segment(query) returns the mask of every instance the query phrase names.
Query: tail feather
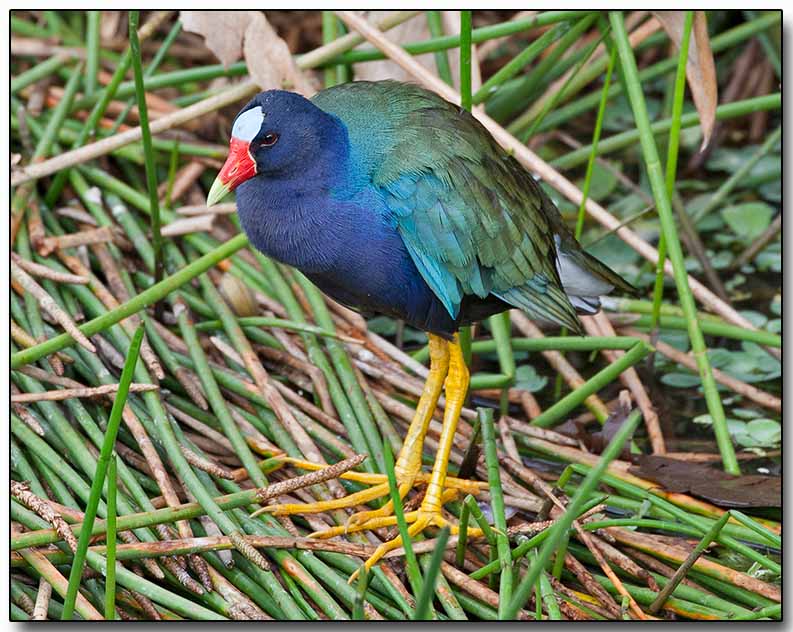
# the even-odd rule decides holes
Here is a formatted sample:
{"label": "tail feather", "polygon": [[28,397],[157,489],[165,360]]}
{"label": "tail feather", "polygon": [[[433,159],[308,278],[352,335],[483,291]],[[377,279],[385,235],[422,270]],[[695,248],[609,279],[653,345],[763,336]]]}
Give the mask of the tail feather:
{"label": "tail feather", "polygon": [[502,292],[494,293],[500,299],[523,310],[534,320],[542,322],[547,322],[566,327],[572,332],[579,335],[584,335],[583,327],[569,298],[561,289],[553,285],[547,285],[544,291],[540,292],[529,286],[514,287]]}
{"label": "tail feather", "polygon": [[610,268],[599,260],[581,249],[580,253],[588,270],[602,279],[617,289],[636,297],[639,293],[638,290]]}

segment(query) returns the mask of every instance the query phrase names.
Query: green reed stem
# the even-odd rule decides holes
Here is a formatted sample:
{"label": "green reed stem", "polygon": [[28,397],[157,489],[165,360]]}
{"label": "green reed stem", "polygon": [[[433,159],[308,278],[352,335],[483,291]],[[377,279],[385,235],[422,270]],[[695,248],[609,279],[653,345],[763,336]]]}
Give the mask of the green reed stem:
{"label": "green reed stem", "polygon": [[625,370],[639,362],[651,352],[652,348],[644,342],[639,342],[616,361],[603,369],[583,384],[542,412],[539,416],[532,420],[530,424],[542,427],[549,427],[561,422],[565,416],[588,397],[612,382]]}
{"label": "green reed stem", "polygon": [[444,526],[438,533],[436,540],[436,545],[431,557],[427,571],[424,576],[421,589],[416,604],[416,608],[412,620],[419,621],[431,619],[431,612],[432,600],[435,593],[435,589],[449,536],[450,530],[448,526]]}
{"label": "green reed stem", "polygon": [[461,503],[461,508],[458,526],[458,541],[456,547],[455,562],[457,567],[462,569],[464,564],[466,547],[468,539],[468,527],[470,514],[470,510],[466,502]]}
{"label": "green reed stem", "polygon": [[[352,612],[352,620],[361,621],[365,620],[364,605],[366,599],[366,595],[372,574],[363,567],[357,581],[357,593]],[[331,12],[325,12],[331,14],[335,20],[335,15]],[[335,78],[335,70],[331,69],[332,70]]]}
{"label": "green reed stem", "polygon": [[51,149],[55,141],[58,130],[63,123],[76,94],[82,78],[83,63],[78,63],[74,68],[65,86],[62,98],[54,109],[40,138],[36,145],[32,158],[32,160],[43,158],[50,154]]}
{"label": "green reed stem", "polygon": [[[564,59],[564,56],[571,48],[595,22],[597,18],[597,14],[589,14],[583,16],[572,25],[569,30],[563,33],[554,47],[521,81],[512,88],[505,87],[500,95],[502,99],[501,103],[491,102],[489,110],[493,116],[500,120],[507,119],[519,111],[527,101],[537,98],[539,88],[548,81],[569,62],[576,59],[575,52]],[[536,113],[530,108],[511,122],[507,129],[514,134],[523,129],[535,118]]]}
{"label": "green reed stem", "polygon": [[592,468],[569,503],[564,513],[548,531],[548,536],[539,553],[518,585],[512,600],[505,609],[504,613],[507,619],[514,619],[529,597],[531,592],[560,540],[561,536],[568,530],[579,513],[581,508],[600,482],[610,462],[620,454],[626,442],[635,430],[641,418],[641,411],[635,410],[627,418],[604,450],[596,466]]}
{"label": "green reed stem", "polygon": [[582,69],[589,60],[597,47],[603,40],[608,32],[603,32],[599,38],[590,43],[584,51],[580,59],[562,86],[549,97],[545,99],[541,109],[532,120],[528,130],[524,132],[522,138],[527,139],[532,138],[545,117],[555,106],[566,93],[568,88],[580,73]]}
{"label": "green reed stem", "polygon": [[548,613],[548,619],[554,621],[562,620],[562,617],[556,597],[549,580],[547,573],[544,571],[539,574],[539,589],[542,603],[543,603]]}
{"label": "green reed stem", "polygon": [[[780,82],[782,81],[782,70],[781,65],[780,52],[774,42],[771,41],[771,28],[761,31],[757,34],[757,38],[761,45],[766,55],[766,57],[772,66],[777,80]],[[758,19],[757,11],[747,9],[742,11],[746,17],[752,21]]]}
{"label": "green reed stem", "polygon": [[731,509],[730,512],[733,518],[765,539],[773,546],[779,549],[781,549],[782,544],[781,537],[774,533],[764,526],[743,513],[735,509]]}
{"label": "green reed stem", "polygon": [[768,618],[776,620],[781,619],[781,612],[782,604],[774,604],[776,605],[767,606],[751,613],[752,614],[737,615],[730,620],[755,620]]}
{"label": "green reed stem", "polygon": [[678,236],[671,204],[666,189],[660,161],[653,136],[635,59],[629,43],[622,12],[610,12],[610,19],[614,37],[619,53],[629,97],[640,136],[641,145],[651,186],[669,251],[680,302],[687,320],[689,336],[699,371],[709,411],[713,419],[713,427],[725,471],[739,475],[740,470],[728,429],[723,407],[712,372],[702,331],[696,316],[696,305],[689,286],[683,251]]}
{"label": "green reed stem", "polygon": [[[716,36],[711,41],[711,49],[714,54],[727,50],[739,43],[749,39],[758,33],[774,25],[779,23],[781,14],[777,12],[770,12],[754,21],[743,23]],[[568,121],[582,115],[589,110],[597,106],[599,101],[598,93],[593,92],[550,113],[538,131],[545,131],[556,129]],[[648,83],[674,69],[677,64],[677,58],[668,58],[644,69],[639,74],[639,79],[644,83]],[[609,92],[609,100],[623,91],[621,82],[614,83]],[[693,124],[698,124],[699,120],[697,116]]]}
{"label": "green reed stem", "polygon": [[[113,98],[132,61],[129,47],[118,63],[109,83],[104,89],[96,93],[90,98],[96,100],[86,122],[82,127],[72,145],[72,150],[81,146],[94,134],[99,122]],[[69,176],[71,169],[66,169],[56,174],[45,197],[46,204],[51,207],[55,204]],[[71,105],[73,110],[78,106],[80,101]]]}
{"label": "green reed stem", "polygon": [[100,11],[94,10],[87,12],[86,21],[87,21],[86,40],[86,72],[84,77],[85,95],[90,96],[96,91],[98,83],[99,55],[100,45],[100,35],[99,31],[101,15]]}
{"label": "green reed stem", "polygon": [[[322,11],[322,26],[323,44],[329,44],[338,38],[338,21],[333,11]],[[329,66],[324,69],[324,84],[326,88],[331,87],[339,83],[338,76],[338,67]]]}
{"label": "green reed stem", "polygon": [[470,514],[474,519],[479,527],[482,531],[491,547],[496,547],[496,535],[495,531],[488,522],[482,511],[473,496],[469,494],[464,498],[463,502],[468,508]]}
{"label": "green reed stem", "polygon": [[[243,234],[239,234],[209,253],[195,260],[176,273],[157,283],[116,308],[81,325],[80,330],[89,337],[104,330],[127,317],[141,310],[164,297],[229,256],[248,245],[247,237]],[[61,334],[35,346],[13,354],[11,360],[11,368],[16,368],[30,363],[73,344],[75,340],[68,334]]]}
{"label": "green reed stem", "polygon": [[415,554],[413,550],[407,524],[396,478],[394,466],[394,462],[389,443],[385,442],[383,446],[383,451],[386,473],[388,477],[390,496],[400,536],[405,553],[405,564],[408,577],[414,595],[420,595],[423,584],[420,571]]}
{"label": "green reed stem", "polygon": [[[712,524],[713,519],[691,513],[652,493],[625,482],[610,474],[604,474],[602,478],[603,482],[635,497],[640,497],[647,500],[657,507],[667,512],[682,522],[698,529],[701,534],[705,534]],[[777,563],[727,533],[736,533],[736,528],[741,530],[739,537],[748,539],[757,538],[752,531],[733,525],[727,524],[723,532],[718,536],[717,541],[721,544],[743,555],[775,573],[781,573],[781,566]],[[585,472],[588,468],[579,464],[572,464],[572,468],[579,473]]]}
{"label": "green reed stem", "polygon": [[62,67],[71,57],[63,53],[56,53],[55,55],[33,66],[27,70],[11,78],[10,83],[10,94],[13,95],[28,86],[44,78],[52,75],[54,71]]}
{"label": "green reed stem", "polygon": [[568,22],[562,22],[547,31],[512,59],[489,78],[472,97],[473,104],[477,105],[485,101],[494,94],[509,80],[529,64],[560,37],[564,35],[570,28]]}
{"label": "green reed stem", "polygon": [[[438,50],[434,52],[434,57],[437,71],[440,78],[449,85],[454,85],[451,69],[448,56],[445,50]],[[428,26],[430,33],[433,38],[438,38],[443,36],[443,26],[440,11],[435,10],[425,11]]]}
{"label": "green reed stem", "polygon": [[611,83],[611,79],[616,60],[616,49],[612,48],[610,55],[603,86],[594,129],[589,157],[587,164],[582,193],[582,200],[578,210],[575,232],[575,239],[580,240],[583,230],[586,214],[586,204],[589,194],[594,166],[597,155],[597,149],[600,138],[606,108],[608,101],[609,90]]}
{"label": "green reed stem", "polygon": [[129,41],[141,131],[142,140],[145,162],[145,170],[149,197],[152,245],[154,253],[155,267],[154,274],[156,284],[163,279],[162,239],[159,202],[157,188],[157,174],[151,133],[149,127],[148,110],[146,102],[146,90],[144,84],[140,46],[138,34],[139,11],[129,11]]}
{"label": "green reed stem", "polygon": [[242,434],[237,424],[232,417],[226,402],[214,377],[187,310],[177,308],[177,316],[181,334],[187,346],[197,374],[201,382],[203,391],[225,434],[253,482],[260,487],[267,484],[267,480],[259,469],[258,464]]}
{"label": "green reed stem", "polygon": [[782,130],[781,125],[769,135],[763,143],[728,179],[724,181],[712,195],[706,204],[692,213],[691,221],[696,224],[715,209],[723,205],[734,189],[745,182],[747,176],[753,168],[762,158],[770,153],[781,139]]}
{"label": "green reed stem", "polygon": [[[716,120],[727,120],[747,115],[757,111],[775,110],[781,108],[781,92],[724,104],[717,107],[716,112]],[[598,149],[598,155],[604,155],[636,144],[642,136],[642,132],[637,128],[613,135],[600,141]],[[549,162],[554,167],[561,170],[567,170],[585,163],[588,159],[592,147],[587,145],[566,154]],[[672,119],[668,118],[649,125],[650,138],[668,132],[672,126]],[[690,112],[680,117],[680,124],[683,129],[698,125],[700,121],[698,113]]]}
{"label": "green reed stem", "polygon": [[488,476],[489,491],[491,496],[490,505],[496,531],[496,546],[500,568],[499,593],[499,618],[504,619],[507,606],[511,599],[513,583],[512,564],[509,540],[507,534],[504,499],[501,483],[496,436],[496,432],[493,419],[493,410],[488,408],[478,408],[477,411],[481,424]]}
{"label": "green reed stem", "polygon": [[[520,20],[508,21],[471,30],[471,44],[478,44],[488,40],[503,37],[541,26],[545,26],[559,22],[577,20],[591,11],[545,11],[535,16]],[[462,31],[460,35],[452,35],[404,44],[403,48],[412,55],[417,55],[461,47]],[[385,55],[381,51],[373,49],[364,49],[349,52],[326,60],[325,63],[342,63],[349,64],[384,59]]]}
{"label": "green reed stem", "polygon": [[116,619],[115,605],[116,591],[116,557],[117,511],[116,507],[117,489],[117,455],[113,453],[108,464],[107,475],[107,503],[106,536],[106,549],[107,571],[105,585],[105,619],[110,620]]}
{"label": "green reed stem", "polygon": [[[685,577],[688,571],[693,565],[699,557],[711,544],[717,537],[719,533],[726,523],[730,518],[730,512],[725,512],[720,519],[717,520],[689,554],[685,561],[681,564],[669,580],[649,607],[647,612],[654,614],[658,612],[675,589]],[[690,22],[687,18],[686,23]]]}
{"label": "green reed stem", "polygon": [[461,11],[460,16],[460,46],[459,50],[461,107],[467,111],[471,111],[472,101],[471,61],[472,49],[471,33],[472,31],[472,11]]}
{"label": "green reed stem", "polygon": [[[321,327],[295,321],[278,318],[251,316],[253,317],[240,317],[236,319],[240,327],[247,328],[256,328],[261,327],[282,329],[291,331],[307,333],[315,335],[339,339],[340,337],[338,333],[334,331],[330,331]],[[222,328],[222,322],[218,320],[201,321],[195,325],[196,331],[208,331]]]}
{"label": "green reed stem", "polygon": [[[685,15],[683,35],[681,40],[678,65],[675,80],[671,119],[672,123],[669,134],[666,170],[666,191],[670,201],[674,195],[679,143],[680,127],[686,84],[686,70],[688,62],[689,43],[693,21],[694,11],[687,11]],[[660,316],[660,308],[663,297],[663,289],[665,274],[666,252],[666,240],[663,232],[658,239],[658,259],[656,265],[656,275],[653,292],[652,331],[656,330]]]}
{"label": "green reed stem", "polygon": [[[163,40],[154,56],[144,71],[143,75],[146,80],[150,79],[169,50],[174,41],[181,31],[181,21],[176,21],[169,32]],[[125,120],[134,105],[136,98],[131,98],[127,103],[123,111],[117,117],[109,131],[109,135],[114,134]],[[158,143],[154,138],[153,142],[156,148]]]}
{"label": "green reed stem", "polygon": [[89,541],[89,535],[94,522],[101,497],[108,465],[115,443],[130,384],[133,378],[144,333],[143,327],[139,326],[131,342],[119,383],[119,388],[116,395],[108,422],[104,440],[97,463],[83,522],[87,527],[80,536],[70,572],[68,590],[64,602],[62,620],[71,620],[81,579]]}

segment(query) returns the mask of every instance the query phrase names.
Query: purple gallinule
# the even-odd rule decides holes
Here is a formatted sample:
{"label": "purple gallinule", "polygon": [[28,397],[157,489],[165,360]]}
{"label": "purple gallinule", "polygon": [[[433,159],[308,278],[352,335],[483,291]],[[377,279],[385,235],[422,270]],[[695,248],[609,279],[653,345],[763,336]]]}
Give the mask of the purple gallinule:
{"label": "purple gallinule", "polygon": [[[514,307],[535,319],[582,332],[577,313],[592,314],[600,308],[599,297],[615,289],[632,292],[633,288],[605,265],[583,251],[536,180],[500,146],[471,114],[416,85],[391,81],[349,83],[326,89],[307,99],[295,93],[275,90],[261,93],[242,108],[233,125],[229,156],[208,194],[208,205],[235,189],[239,219],[252,244],[267,256],[297,268],[332,298],[356,310],[399,318],[429,334],[430,372],[395,466],[400,495],[404,497],[417,481],[428,483],[420,508],[406,515],[411,536],[428,526],[448,524],[441,514],[442,503],[458,491],[476,492],[482,484],[447,477],[448,458],[470,379],[456,333],[459,327]],[[381,475],[361,475],[373,486],[343,498],[309,504],[270,506],[268,510],[278,514],[319,512],[355,506],[389,494],[388,484]],[[420,471],[423,440],[445,381],[446,404],[438,450],[430,477]],[[315,535],[320,537],[396,524],[390,501],[380,509],[354,514],[347,525]],[[402,541],[398,538],[382,544],[366,563],[367,569]]]}

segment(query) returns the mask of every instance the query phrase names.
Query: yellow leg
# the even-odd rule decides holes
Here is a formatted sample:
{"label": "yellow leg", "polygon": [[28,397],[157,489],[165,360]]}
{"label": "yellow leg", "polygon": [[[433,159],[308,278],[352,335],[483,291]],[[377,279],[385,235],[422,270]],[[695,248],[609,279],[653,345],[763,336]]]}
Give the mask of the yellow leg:
{"label": "yellow leg", "polygon": [[[444,488],[449,458],[457,425],[469,384],[469,372],[464,360],[457,335],[454,341],[448,344],[450,356],[445,388],[446,392],[446,405],[439,445],[426,493],[419,510],[406,514],[406,521],[412,523],[407,533],[412,537],[429,526],[441,527],[449,523],[442,517],[441,510],[444,500]],[[363,565],[368,571],[388,552],[401,545],[401,538],[397,537],[393,540],[380,545]],[[361,525],[361,528],[375,529],[394,522],[388,517],[371,520]],[[357,572],[349,579],[352,580],[357,576]]]}
{"label": "yellow leg", "polygon": [[439,513],[441,506],[441,498],[447,473],[448,463],[459,418],[466,396],[470,379],[468,369],[465,363],[457,334],[455,334],[454,341],[448,345],[450,353],[450,364],[445,386],[446,392],[446,404],[438,450],[436,456],[426,494],[421,506],[420,511]]}
{"label": "yellow leg", "polygon": [[[398,458],[395,464],[395,472],[399,490],[400,498],[404,498],[413,485],[420,471],[423,442],[438,401],[449,366],[449,351],[447,341],[430,333],[429,337],[430,359],[430,370],[413,419],[409,427]],[[365,482],[374,483],[374,487],[337,499],[305,504],[289,504],[273,505],[263,508],[269,513],[278,515],[319,513],[336,509],[356,506],[389,494],[389,486],[385,477],[376,482],[373,475],[362,475],[368,478]],[[364,523],[375,518],[387,516],[393,513],[393,507],[390,501],[379,510],[362,512],[352,515],[347,526]]]}
{"label": "yellow leg", "polygon": [[[421,470],[424,439],[435,410],[449,367],[449,354],[448,343],[440,337],[429,334],[430,370],[413,418],[409,427],[394,468],[400,499],[404,498],[412,487]],[[384,506],[376,510],[357,513],[350,517],[347,524],[348,528],[366,523],[371,520],[393,515],[393,501],[389,500]]]}
{"label": "yellow leg", "polygon": [[[400,498],[404,496],[417,481],[427,482],[427,492],[418,510],[406,513],[405,518],[410,525],[408,533],[411,538],[429,526],[450,526],[454,534],[458,528],[448,523],[441,513],[442,505],[460,493],[476,493],[487,486],[482,483],[452,478],[447,479],[447,469],[454,436],[469,384],[469,376],[457,335],[451,343],[430,334],[430,372],[395,466]],[[348,472],[341,477],[371,484],[371,488],[337,499],[308,504],[274,505],[264,509],[274,514],[313,513],[358,505],[389,494],[388,482],[383,475]],[[396,524],[392,502],[379,509],[354,514],[345,526],[314,533],[312,537],[329,538],[348,532],[375,529]],[[420,472],[423,442],[445,380],[446,404],[438,450],[430,477]],[[370,570],[386,553],[402,545],[401,537],[381,544],[363,566]],[[293,464],[306,469],[318,469],[315,465],[289,458]],[[479,529],[469,529],[470,535],[479,535]],[[350,580],[357,576],[357,571]]]}

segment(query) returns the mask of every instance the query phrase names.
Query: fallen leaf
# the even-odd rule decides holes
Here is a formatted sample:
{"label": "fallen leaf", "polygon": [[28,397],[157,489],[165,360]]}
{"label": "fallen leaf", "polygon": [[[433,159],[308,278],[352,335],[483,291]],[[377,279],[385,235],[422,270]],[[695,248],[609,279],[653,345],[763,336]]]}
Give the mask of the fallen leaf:
{"label": "fallen leaf", "polygon": [[246,29],[250,21],[246,14],[254,12],[240,11],[180,11],[180,18],[184,30],[196,33],[204,37],[206,45],[215,55],[226,68],[242,56],[242,44]]}
{"label": "fallen leaf", "polygon": [[644,455],[636,458],[636,466],[629,468],[630,473],[661,485],[667,492],[688,493],[721,507],[734,508],[754,508],[781,507],[781,478],[761,475],[734,476],[706,465],[667,457],[651,455]]}
{"label": "fallen leaf", "polygon": [[[715,121],[716,109],[718,102],[718,90],[715,64],[707,30],[707,19],[704,11],[695,11],[690,40],[686,72],[688,84],[699,116],[703,137],[702,150],[706,147],[711,137]],[[653,15],[661,24],[679,51],[684,31],[685,11],[652,11]]]}
{"label": "fallen leaf", "polygon": [[263,90],[278,88],[293,90],[309,97],[317,90],[297,66],[285,41],[279,37],[262,12],[256,10],[251,17],[251,22],[245,34],[244,54],[250,75]]}
{"label": "fallen leaf", "polygon": [[261,11],[180,11],[180,17],[184,29],[203,36],[207,46],[226,67],[244,55],[249,74],[262,90],[277,89],[293,90],[309,97],[317,90],[296,65],[287,45],[277,34]]}

